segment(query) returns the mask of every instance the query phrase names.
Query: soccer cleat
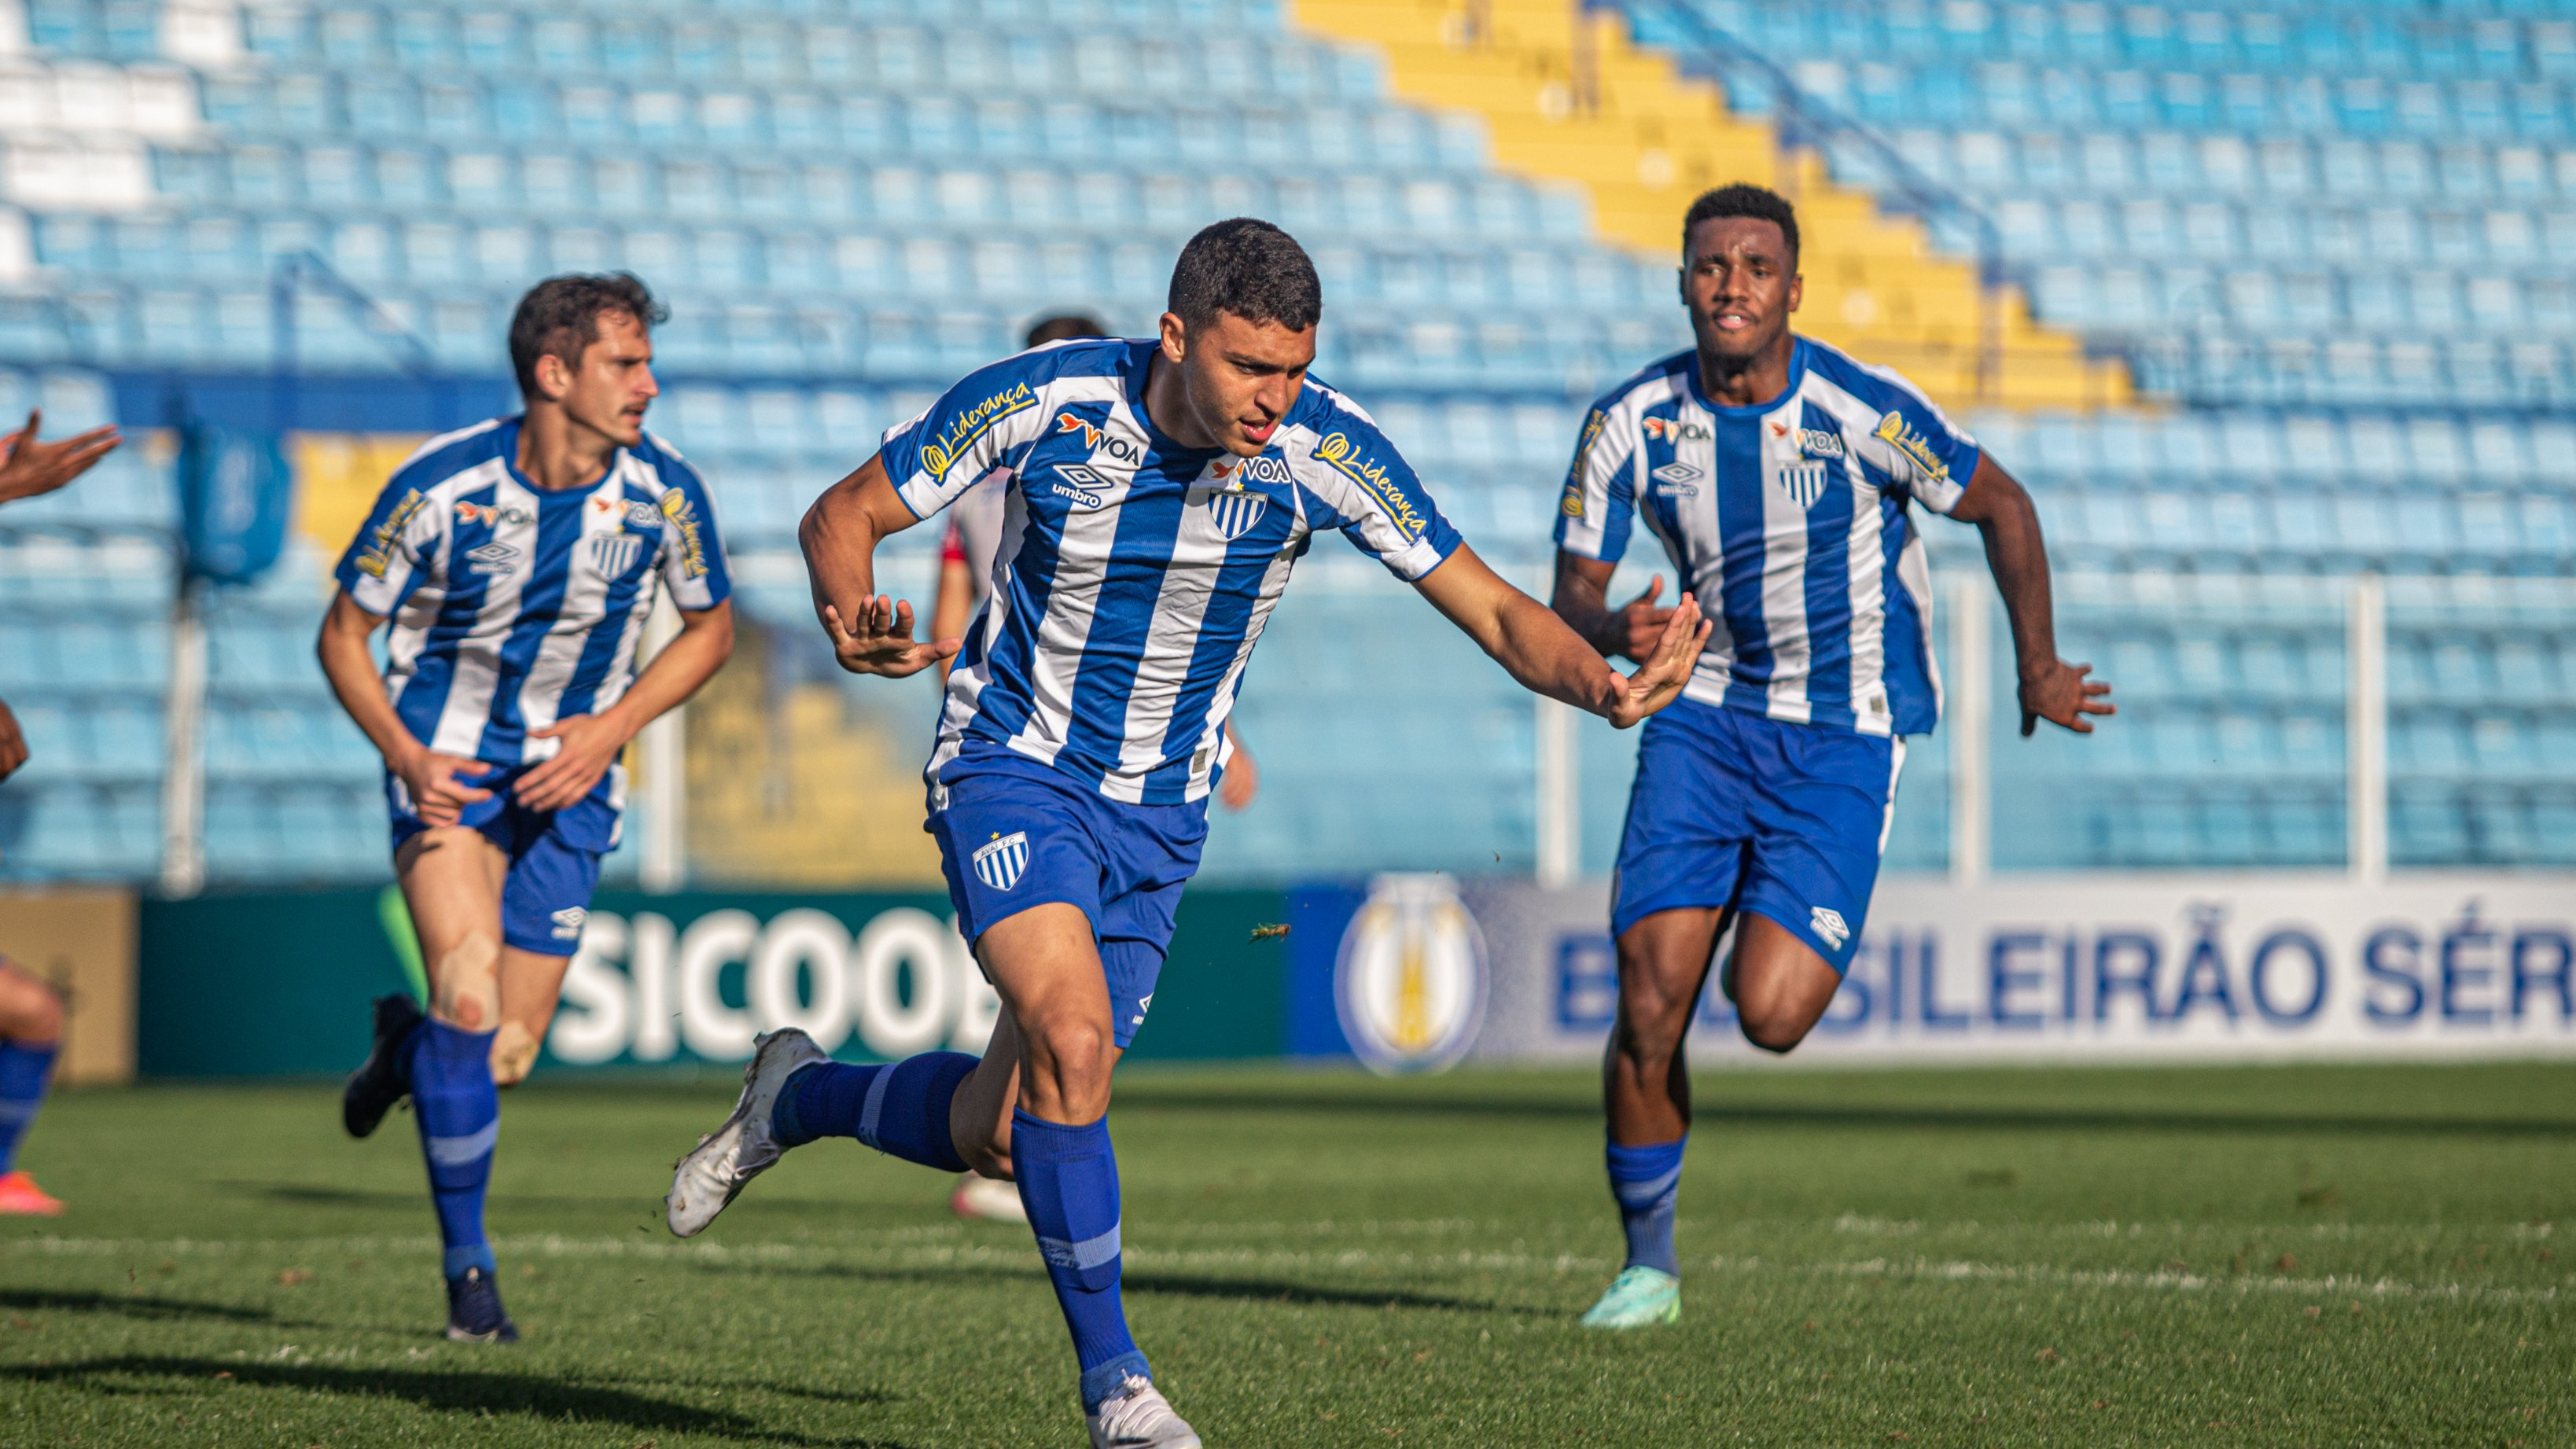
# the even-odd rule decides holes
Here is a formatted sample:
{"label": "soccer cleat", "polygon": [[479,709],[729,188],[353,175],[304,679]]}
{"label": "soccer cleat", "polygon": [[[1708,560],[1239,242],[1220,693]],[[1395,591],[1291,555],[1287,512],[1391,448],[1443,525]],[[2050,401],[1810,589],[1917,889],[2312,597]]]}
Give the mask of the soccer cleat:
{"label": "soccer cleat", "polygon": [[1124,1379],[1119,1390],[1090,1413],[1087,1420],[1092,1449],[1203,1449],[1200,1437],[1180,1418],[1147,1377],[1131,1374]]}
{"label": "soccer cleat", "polygon": [[1679,1278],[1658,1269],[1638,1264],[1625,1267],[1598,1301],[1580,1320],[1583,1327],[1601,1329],[1628,1329],[1677,1323],[1680,1317]]}
{"label": "soccer cleat", "polygon": [[400,1056],[413,1031],[424,1018],[408,994],[394,993],[376,999],[372,1047],[364,1062],[347,1078],[343,1095],[343,1124],[350,1136],[362,1139],[372,1134],[384,1117],[408,1092]]}
{"label": "soccer cleat", "polygon": [[1011,1224],[1027,1224],[1027,1212],[1014,1183],[992,1179],[971,1172],[961,1176],[950,1200],[952,1211],[959,1217]]}
{"label": "soccer cleat", "polygon": [[770,1119],[777,1097],[789,1078],[804,1067],[829,1060],[806,1033],[793,1027],[759,1035],[736,1108],[721,1126],[675,1164],[675,1179],[666,1203],[666,1221],[673,1235],[687,1239],[703,1231],[756,1175],[775,1164],[784,1153],[771,1136]]}
{"label": "soccer cleat", "polygon": [[519,1341],[519,1334],[502,1305],[496,1286],[480,1267],[470,1267],[462,1277],[448,1280],[449,1318],[445,1337],[456,1342],[511,1344]]}
{"label": "soccer cleat", "polygon": [[37,1185],[30,1174],[22,1170],[14,1170],[0,1176],[0,1215],[58,1216],[63,1209],[64,1203],[45,1192]]}

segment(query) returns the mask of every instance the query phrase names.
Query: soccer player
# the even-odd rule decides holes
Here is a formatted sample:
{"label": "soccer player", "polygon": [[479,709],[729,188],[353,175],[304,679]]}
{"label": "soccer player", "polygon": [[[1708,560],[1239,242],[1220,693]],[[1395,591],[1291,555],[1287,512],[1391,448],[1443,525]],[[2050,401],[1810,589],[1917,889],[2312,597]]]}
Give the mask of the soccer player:
{"label": "soccer player", "polygon": [[[0,954],[0,1215],[58,1216],[64,1206],[15,1165],[17,1149],[46,1097],[63,1025],[64,1003],[58,990],[32,972]],[[68,484],[119,445],[121,439],[114,426],[103,426],[55,443],[38,441],[41,411],[31,411],[24,428],[0,438],[0,505],[50,493]],[[31,753],[13,712],[0,701],[0,780],[5,780],[27,762]]]}
{"label": "soccer player", "polygon": [[[990,595],[1005,511],[1008,474],[998,469],[968,488],[949,508],[929,628],[933,639],[959,638]],[[1025,1223],[1025,1210],[1014,1185],[971,1172],[960,1175],[950,1199],[957,1215],[999,1222]],[[1229,720],[1224,727],[1231,752],[1214,792],[1228,810],[1247,809],[1258,793],[1256,764]],[[1064,314],[1045,318],[1033,325],[1025,339],[1029,349],[1059,342],[1103,338],[1107,328],[1088,315]],[[952,661],[942,659],[938,674],[944,687]]]}
{"label": "soccer player", "polygon": [[[445,1251],[451,1340],[515,1342],[517,1334],[498,1297],[482,1211],[498,1128],[497,1087],[521,1080],[536,1060],[604,855],[618,844],[626,781],[619,755],[643,725],[688,698],[729,656],[733,635],[727,566],[704,484],[693,468],[641,426],[656,387],[649,330],[666,315],[639,279],[624,275],[551,277],[520,300],[508,338],[525,411],[432,439],[396,471],[343,560],[316,651],[340,702],[384,757],[394,866],[419,937],[431,1000],[425,1020],[404,994],[378,1000],[372,1050],[344,1090],[344,1126],[365,1138],[404,1094],[412,1096]],[[659,587],[679,608],[680,633],[637,675],[634,651]],[[367,641],[390,618],[389,664],[379,680]]]}
{"label": "soccer player", "polygon": [[[1675,696],[1706,633],[1686,595],[1635,675],[1624,678],[1543,606],[1504,583],[1457,537],[1395,449],[1359,407],[1309,374],[1323,298],[1313,265],[1295,241],[1270,223],[1236,218],[1201,230],[1178,257],[1158,339],[1073,342],[1027,352],[971,374],[812,505],[801,529],[818,611],[845,669],[903,677],[957,654],[928,776],[930,820],[959,922],[1004,1007],[983,1059],[937,1051],[880,1067],[830,1063],[794,1029],[762,1037],[735,1113],[679,1165],[667,1208],[674,1233],[694,1236],[783,1151],[823,1136],[845,1136],[922,1165],[1014,1177],[1074,1343],[1092,1445],[1181,1449],[1201,1442],[1158,1392],[1122,1312],[1118,1176],[1106,1119],[1112,1070],[1146,1014],[1227,755],[1223,727],[1255,640],[1313,534],[1334,528],[1410,584],[1526,686],[1630,726]],[[980,622],[964,641],[914,641],[910,607],[874,593],[876,542],[931,513],[998,466],[1010,471],[1000,577]]]}
{"label": "soccer player", "polygon": [[2034,509],[2024,489],[1905,379],[1789,331],[1800,297],[1798,225],[1789,202],[1761,187],[1733,184],[1698,197],[1685,217],[1681,290],[1696,346],[1647,366],[1597,401],[1582,426],[1556,521],[1555,611],[1605,655],[1652,651],[1665,631],[1660,576],[1625,606],[1610,607],[1604,592],[1639,520],[1659,539],[1683,584],[1711,602],[1716,630],[1681,701],[1645,729],[1613,884],[1620,997],[1605,1067],[1608,1172],[1628,1241],[1626,1266],[1583,1322],[1618,1329],[1678,1319],[1680,1271],[1672,1242],[1677,1186],[1691,1114],[1683,1042],[1718,942],[1732,924],[1736,946],[1721,980],[1753,1045],[1783,1054],[1803,1040],[1835,994],[1864,924],[1908,736],[1932,729],[1940,698],[1930,650],[1930,582],[1911,504],[1976,525],[2007,608],[2018,656],[2023,735],[2041,718],[2082,734],[2114,710],[2105,685],[2055,653],[2048,566]]}

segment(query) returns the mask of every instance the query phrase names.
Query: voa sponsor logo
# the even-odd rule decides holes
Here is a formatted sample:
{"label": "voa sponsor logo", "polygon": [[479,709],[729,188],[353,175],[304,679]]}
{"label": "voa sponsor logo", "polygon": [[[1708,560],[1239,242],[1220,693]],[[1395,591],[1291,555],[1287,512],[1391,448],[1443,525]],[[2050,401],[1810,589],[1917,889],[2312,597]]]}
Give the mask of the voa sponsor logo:
{"label": "voa sponsor logo", "polygon": [[748,1059],[758,1033],[792,1026],[805,1030],[828,1053],[854,1041],[868,1053],[891,1060],[936,1047],[980,1052],[999,1013],[998,998],[979,973],[952,922],[908,906],[875,912],[855,932],[839,917],[815,908],[791,908],[763,918],[743,909],[717,909],[682,921],[653,911],[626,916],[593,910],[580,925],[579,945],[564,978],[561,1008],[546,1040],[553,1057],[566,1064],[653,1063],[684,1058],[728,1062]]}
{"label": "voa sponsor logo", "polygon": [[1131,467],[1142,464],[1143,451],[1137,439],[1108,431],[1104,426],[1092,423],[1070,412],[1060,412],[1056,418],[1058,432],[1079,434],[1094,456],[1103,456]]}

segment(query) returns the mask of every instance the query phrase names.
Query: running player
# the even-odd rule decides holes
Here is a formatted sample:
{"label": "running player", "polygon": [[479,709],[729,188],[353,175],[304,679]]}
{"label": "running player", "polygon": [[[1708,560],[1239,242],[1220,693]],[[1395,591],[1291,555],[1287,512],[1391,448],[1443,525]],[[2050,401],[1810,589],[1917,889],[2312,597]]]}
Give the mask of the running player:
{"label": "running player", "polygon": [[[933,639],[960,638],[990,595],[1005,513],[1007,473],[998,469],[967,489],[949,508],[929,628]],[[960,1175],[951,1196],[951,1208],[957,1215],[999,1222],[1025,1223],[1026,1214],[1014,1184],[970,1172]],[[1224,726],[1231,751],[1215,792],[1219,802],[1234,812],[1248,808],[1257,794],[1259,774],[1230,719]],[[1107,336],[1105,326],[1087,315],[1066,314],[1048,317],[1034,324],[1025,338],[1028,348]],[[952,662],[943,658],[938,671],[944,689]]]}
{"label": "running player", "polygon": [[1930,651],[1930,580],[1909,504],[1977,525],[2008,611],[2018,657],[2023,735],[2040,719],[2089,734],[2092,716],[2113,714],[2107,686],[2055,654],[2049,572],[2036,515],[2023,488],[1906,380],[1788,330],[1800,300],[1797,224],[1789,202],[1761,187],[1734,184],[1700,196],[1686,213],[1681,291],[1697,344],[1638,372],[1595,403],[1583,425],[1559,508],[1554,609],[1606,655],[1652,651],[1666,628],[1660,578],[1621,608],[1604,594],[1638,519],[1659,539],[1684,585],[1716,603],[1716,631],[1681,701],[1644,731],[1612,892],[1620,997],[1605,1069],[1608,1173],[1629,1241],[1626,1266],[1583,1322],[1608,1329],[1675,1321],[1680,1307],[1673,1215],[1691,1108],[1683,1043],[1718,941],[1732,924],[1736,947],[1721,979],[1749,1042],[1783,1054],[1803,1040],[1835,994],[1864,925],[1908,736],[1934,727],[1940,695]]}
{"label": "running player", "polygon": [[[522,1080],[536,1059],[605,854],[618,844],[626,781],[619,755],[642,726],[687,698],[725,662],[733,642],[728,570],[704,484],[693,468],[641,426],[654,396],[649,329],[666,315],[639,279],[622,275],[552,277],[520,300],[509,341],[525,411],[430,440],[395,473],[337,570],[341,588],[323,624],[317,652],[340,702],[384,757],[395,869],[419,937],[430,997],[426,1020],[403,994],[378,1000],[372,1051],[344,1090],[344,1126],[364,1138],[405,1093],[413,1099],[445,1251],[451,1340],[516,1341],[496,1291],[482,1208],[499,1124],[496,1087]],[[678,605],[681,632],[637,675],[633,656],[658,586]],[[368,636],[391,617],[390,664],[378,679]]]}
{"label": "running player", "polygon": [[960,640],[914,641],[911,609],[874,591],[876,543],[933,512],[998,466],[1010,472],[1000,580],[952,675],[928,776],[930,819],[959,921],[1004,1009],[983,1059],[936,1051],[883,1067],[832,1064],[794,1029],[763,1037],[734,1115],[681,1162],[668,1203],[672,1231],[693,1236],[787,1147],[841,1135],[926,1166],[1015,1177],[1075,1346],[1092,1444],[1177,1449],[1201,1442],[1156,1390],[1120,1305],[1120,1190],[1106,1118],[1112,1070],[1145,1017],[1227,755],[1222,727],[1263,624],[1315,533],[1335,528],[1417,590],[1526,686],[1629,726],[1675,697],[1706,634],[1687,595],[1635,675],[1623,679],[1554,615],[1498,578],[1455,534],[1394,448],[1356,404],[1309,376],[1323,297],[1307,253],[1269,223],[1237,218],[1203,229],[1180,254],[1158,340],[1071,342],[1022,354],[971,374],[814,504],[801,529],[819,614],[846,669],[906,676],[959,652]]}
{"label": "running player", "polygon": [[[64,1003],[58,990],[32,972],[0,954],[0,1215],[58,1216],[64,1206],[15,1165],[17,1149],[46,1096],[64,1022]],[[115,427],[104,426],[49,445],[37,440],[41,411],[31,411],[24,428],[0,438],[0,505],[60,490],[120,444]],[[26,763],[31,754],[14,714],[0,701],[0,780],[4,780]]]}

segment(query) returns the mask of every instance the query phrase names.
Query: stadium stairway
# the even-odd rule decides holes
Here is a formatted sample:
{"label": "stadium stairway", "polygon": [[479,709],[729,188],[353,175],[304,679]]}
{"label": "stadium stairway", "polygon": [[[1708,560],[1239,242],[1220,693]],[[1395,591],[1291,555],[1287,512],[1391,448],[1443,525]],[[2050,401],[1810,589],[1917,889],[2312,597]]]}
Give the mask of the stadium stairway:
{"label": "stadium stairway", "polygon": [[2017,291],[1984,287],[1973,264],[1933,253],[1921,223],[1886,213],[1870,193],[1833,182],[1812,153],[1788,150],[1767,119],[1733,114],[1714,86],[1679,75],[1669,55],[1632,45],[1623,16],[1552,0],[1296,0],[1293,19],[1305,28],[1383,48],[1395,92],[1421,104],[1466,109],[1487,122],[1497,163],[1507,170],[1578,183],[1588,189],[1602,237],[1669,268],[1677,249],[1679,217],[1692,196],[1710,187],[1739,179],[1780,189],[1800,206],[1806,292],[1801,329],[1905,372],[1947,405],[2084,406],[2126,405],[2132,398],[2122,367],[2085,359],[2075,335],[2036,325]]}

